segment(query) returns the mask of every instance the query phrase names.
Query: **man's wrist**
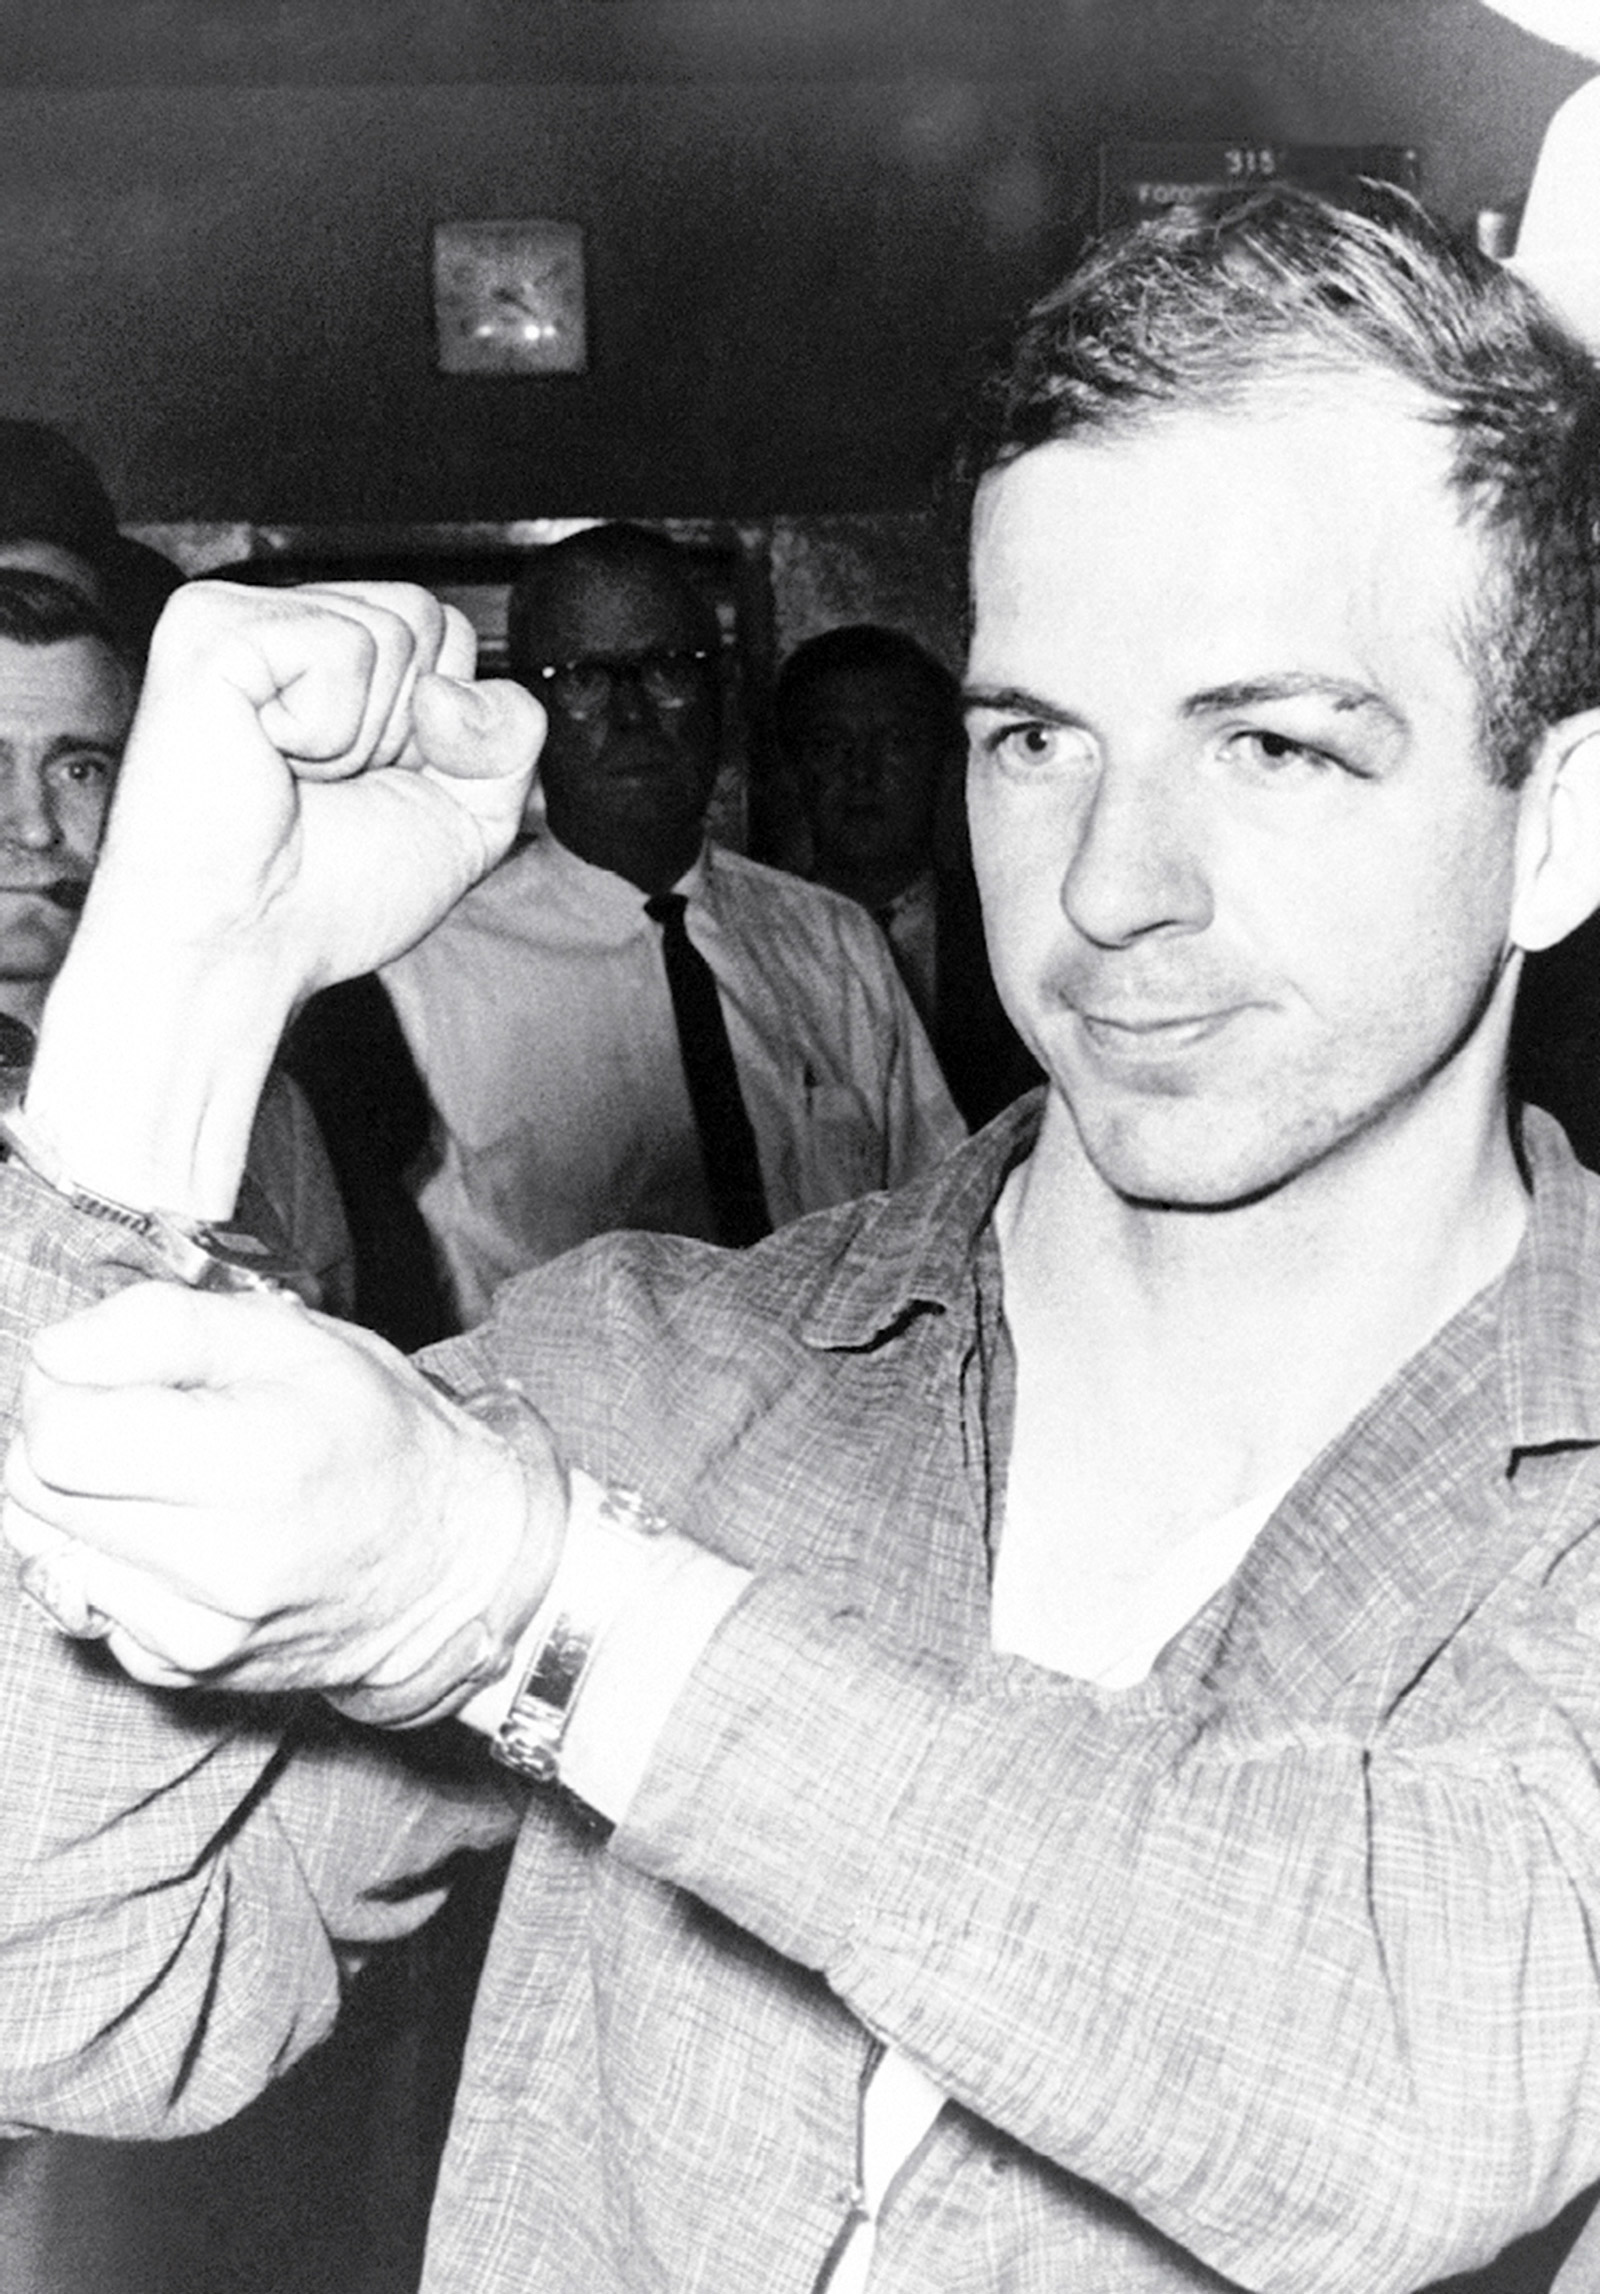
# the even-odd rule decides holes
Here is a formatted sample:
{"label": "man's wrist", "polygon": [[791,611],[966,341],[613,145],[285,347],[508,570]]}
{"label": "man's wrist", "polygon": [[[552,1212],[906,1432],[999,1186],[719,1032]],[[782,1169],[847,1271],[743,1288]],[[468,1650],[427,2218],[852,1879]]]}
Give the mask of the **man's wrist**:
{"label": "man's wrist", "polygon": [[464,1709],[514,1675],[515,1658],[544,1602],[565,1547],[571,1485],[552,1456],[543,1421],[513,1380],[460,1394],[430,1378],[451,1403],[478,1423],[480,1455],[468,1496],[480,1552],[500,1548],[488,1581],[461,1575],[437,1609],[420,1612],[404,1639],[357,1688],[330,1694],[330,1702],[347,1716],[373,1726],[411,1729],[466,1715]]}
{"label": "man's wrist", "polygon": [[227,1292],[290,1291],[314,1303],[317,1282],[313,1271],[278,1261],[259,1239],[245,1230],[202,1221],[152,1205],[126,1203],[87,1187],[65,1162],[46,1133],[30,1119],[25,1106],[0,1100],[0,1151],[24,1167],[72,1209],[109,1226],[123,1237],[136,1236],[146,1244],[160,1273],[191,1288]]}
{"label": "man's wrist", "polygon": [[621,1821],[683,1687],[714,1631],[749,1583],[749,1574],[664,1525],[630,1492],[608,1489],[581,1471],[573,1471],[566,1543],[547,1595],[522,1636],[506,1674],[463,1707],[460,1718],[489,1737],[495,1758],[537,1781],[559,1780],[610,1821]]}
{"label": "man's wrist", "polygon": [[631,1493],[607,1488],[579,1469],[570,1474],[567,1529],[561,1557],[543,1602],[519,1637],[506,1670],[469,1701],[459,1717],[490,1738],[494,1756],[524,1774],[549,1782],[557,1773],[560,1744],[575,1697],[605,1629],[617,1612],[647,1587],[660,1569],[660,1552],[667,1525]]}

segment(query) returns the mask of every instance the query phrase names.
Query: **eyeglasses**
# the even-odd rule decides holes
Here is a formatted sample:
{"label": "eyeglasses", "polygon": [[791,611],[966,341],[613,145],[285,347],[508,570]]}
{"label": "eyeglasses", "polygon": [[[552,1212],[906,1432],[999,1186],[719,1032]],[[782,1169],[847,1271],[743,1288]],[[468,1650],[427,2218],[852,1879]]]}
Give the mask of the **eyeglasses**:
{"label": "eyeglasses", "polygon": [[664,711],[679,711],[689,706],[703,691],[706,665],[712,657],[710,648],[652,650],[620,655],[587,655],[569,661],[537,665],[538,690],[567,716],[580,720],[592,719],[611,706],[619,680],[632,679],[652,705]]}

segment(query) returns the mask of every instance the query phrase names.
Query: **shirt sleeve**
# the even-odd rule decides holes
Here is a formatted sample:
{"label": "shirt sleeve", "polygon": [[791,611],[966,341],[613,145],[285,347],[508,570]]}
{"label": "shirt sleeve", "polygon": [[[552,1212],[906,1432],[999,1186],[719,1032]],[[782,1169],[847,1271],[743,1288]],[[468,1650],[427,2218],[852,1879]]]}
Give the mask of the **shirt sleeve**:
{"label": "shirt sleeve", "polygon": [[[355,1731],[309,1700],[273,1710],[222,1697],[162,1696],[131,1685],[96,1646],[63,1640],[20,1594],[10,1552],[0,1556],[0,2096],[0,2130],[14,2134],[45,2128],[124,2135],[179,2135],[229,2116],[329,2030],[346,1968],[370,1946],[418,1927],[443,1898],[454,1853],[505,1838],[515,1827],[524,1798],[469,1745],[459,1768],[428,1744]],[[151,1271],[138,1239],[70,1211],[14,1163],[0,1167],[0,1389],[8,1432],[28,1341],[35,1330]]]}
{"label": "shirt sleeve", "polygon": [[1600,1994],[1593,1937],[1600,1906],[1600,1563],[1586,1529],[1546,1582],[1515,1578],[1422,1658],[1378,1725],[1292,1724],[1272,1710],[1164,1711],[1160,1682],[1118,1699],[999,1656],[961,1672],[875,1641],[857,1613],[783,1572],[760,1576],[721,1625],[673,1711],[615,1845],[636,1866],[687,1889],[829,1983],[865,2023],[981,2117],[1125,2202],[1231,2279],[1304,2288],[1400,2289],[1487,2260],[1600,2174]]}

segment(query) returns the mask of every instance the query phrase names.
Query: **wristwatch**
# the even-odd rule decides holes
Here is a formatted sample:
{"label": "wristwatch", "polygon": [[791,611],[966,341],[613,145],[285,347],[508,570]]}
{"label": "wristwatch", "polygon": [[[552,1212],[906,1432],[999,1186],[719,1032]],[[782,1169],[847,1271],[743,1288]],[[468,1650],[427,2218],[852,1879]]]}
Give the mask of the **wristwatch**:
{"label": "wristwatch", "polygon": [[549,1595],[529,1629],[534,1643],[509,1709],[488,1746],[494,1759],[535,1781],[550,1782],[558,1777],[561,1745],[574,1702],[608,1621],[656,1569],[668,1524],[633,1491],[603,1485],[579,1469],[571,1473],[566,1547]]}

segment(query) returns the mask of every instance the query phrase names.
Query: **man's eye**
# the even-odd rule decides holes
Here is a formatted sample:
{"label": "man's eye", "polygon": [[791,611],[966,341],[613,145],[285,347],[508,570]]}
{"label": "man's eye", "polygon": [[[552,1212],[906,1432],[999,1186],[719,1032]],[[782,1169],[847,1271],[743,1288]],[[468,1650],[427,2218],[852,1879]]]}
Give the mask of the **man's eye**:
{"label": "man's eye", "polygon": [[1040,720],[1000,725],[981,737],[980,748],[1004,769],[1029,774],[1058,771],[1082,764],[1089,757],[1089,743],[1081,729]]}
{"label": "man's eye", "polygon": [[1278,774],[1288,768],[1302,766],[1313,772],[1327,770],[1337,765],[1338,760],[1325,751],[1277,731],[1256,727],[1239,731],[1231,737],[1230,746],[1245,762],[1260,767],[1266,774]]}
{"label": "man's eye", "polygon": [[110,759],[94,754],[84,754],[59,760],[58,771],[61,778],[76,785],[100,785],[107,781],[112,769]]}

